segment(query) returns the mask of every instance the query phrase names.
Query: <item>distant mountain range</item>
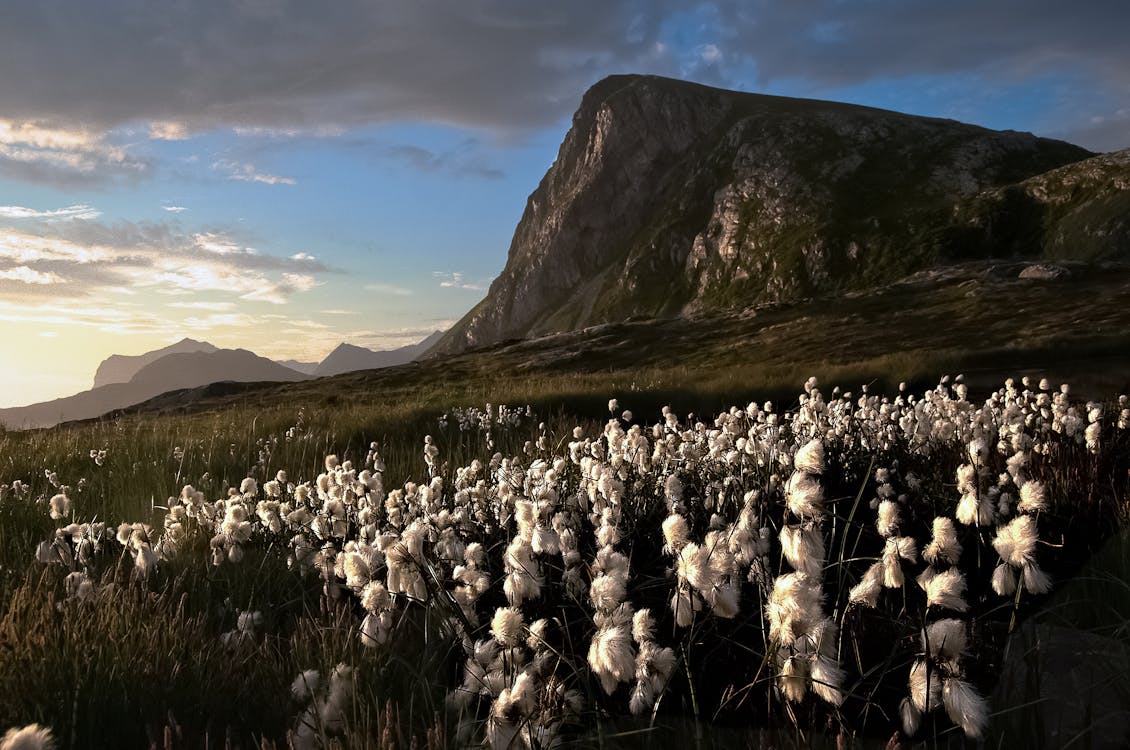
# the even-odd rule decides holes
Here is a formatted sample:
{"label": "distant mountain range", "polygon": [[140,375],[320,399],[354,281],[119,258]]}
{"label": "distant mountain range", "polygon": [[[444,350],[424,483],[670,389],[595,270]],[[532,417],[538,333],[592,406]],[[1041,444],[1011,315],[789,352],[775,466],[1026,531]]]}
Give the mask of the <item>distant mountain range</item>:
{"label": "distant mountain range", "polygon": [[402,364],[412,361],[438,340],[442,333],[435,332],[420,343],[389,351],[375,351],[347,344],[340,345],[320,363],[306,363],[295,361],[276,362],[243,349],[220,349],[209,343],[186,338],[167,347],[135,356],[112,355],[97,367],[93,389],[70,396],[26,406],[0,409],[0,424],[12,428],[48,427],[63,422],[93,418],[138,404],[166,392],[194,388],[220,382],[291,382],[357,370],[374,369]]}
{"label": "distant mountain range", "polygon": [[375,351],[344,343],[335,348],[311,373],[316,377],[330,376],[359,370],[376,369],[409,363],[421,356],[442,338],[442,332],[436,331],[419,343],[388,351]]}

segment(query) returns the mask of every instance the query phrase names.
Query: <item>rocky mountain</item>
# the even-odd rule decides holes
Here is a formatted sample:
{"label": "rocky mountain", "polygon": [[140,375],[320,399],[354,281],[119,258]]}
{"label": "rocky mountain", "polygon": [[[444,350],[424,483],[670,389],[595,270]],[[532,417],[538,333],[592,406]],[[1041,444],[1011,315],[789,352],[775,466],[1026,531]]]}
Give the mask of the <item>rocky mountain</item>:
{"label": "rocky mountain", "polygon": [[164,348],[133,356],[114,354],[99,364],[95,374],[93,387],[96,388],[113,383],[127,383],[142,368],[166,355],[195,352],[209,352],[216,351],[216,347],[209,343],[186,338]]}
{"label": "rocky mountain", "polygon": [[952,252],[966,257],[1034,255],[1047,259],[1095,261],[1125,256],[1130,247],[1130,149],[1085,159],[1014,184],[984,192],[962,202],[955,212],[953,225],[946,232],[946,245]]}
{"label": "rocky mountain", "polygon": [[375,369],[408,363],[419,357],[439,341],[443,332],[436,331],[419,343],[388,351],[376,351],[344,343],[335,348],[316,368],[312,374],[316,377],[330,376],[360,370]]}
{"label": "rocky mountain", "polygon": [[0,424],[13,428],[45,427],[63,422],[97,417],[108,412],[137,404],[169,391],[196,387],[222,381],[243,382],[291,382],[304,379],[308,376],[241,349],[233,350],[218,349],[205,344],[210,350],[178,352],[161,356],[138,369],[126,383],[108,383],[71,396],[21,407],[0,409]]}
{"label": "rocky mountain", "polygon": [[[1031,135],[845,104],[732,92],[650,76],[612,76],[586,92],[556,160],[531,196],[512,240],[507,263],[484,299],[447,333],[432,351],[439,353],[637,317],[679,316],[843,293],[894,281],[918,270],[961,259],[998,256],[1053,257],[1081,252],[1071,236],[1079,225],[1092,227],[1086,256],[1111,259],[1126,251],[1106,228],[1126,195],[1124,185],[1107,196],[1107,174],[1123,168],[1076,146]],[[1082,204],[1078,193],[1094,182],[1093,196]],[[1000,215],[1016,223],[1004,232]]]}

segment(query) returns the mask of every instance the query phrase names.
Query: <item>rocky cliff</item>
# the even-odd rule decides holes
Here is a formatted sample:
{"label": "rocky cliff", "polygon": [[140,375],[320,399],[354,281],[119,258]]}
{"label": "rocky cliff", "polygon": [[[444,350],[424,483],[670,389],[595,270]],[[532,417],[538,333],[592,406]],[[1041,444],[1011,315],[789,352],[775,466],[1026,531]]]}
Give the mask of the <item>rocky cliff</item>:
{"label": "rocky cliff", "polygon": [[[836,293],[883,283],[955,256],[994,254],[996,246],[975,228],[980,214],[972,199],[1093,156],[1082,148],[1013,131],[999,132],[947,120],[925,118],[845,104],[738,93],[649,76],[613,76],[586,92],[557,158],[529,200],[511,243],[507,264],[483,301],[446,334],[432,352],[444,352],[641,316],[672,316]],[[1013,249],[1039,256],[1040,250],[1027,246]],[[952,229],[962,210],[963,232]]]}

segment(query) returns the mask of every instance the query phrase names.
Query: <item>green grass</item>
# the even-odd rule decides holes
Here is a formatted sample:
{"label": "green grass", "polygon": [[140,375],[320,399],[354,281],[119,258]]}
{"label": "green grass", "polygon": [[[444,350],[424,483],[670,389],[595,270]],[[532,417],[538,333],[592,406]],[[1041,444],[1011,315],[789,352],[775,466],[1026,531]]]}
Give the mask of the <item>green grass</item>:
{"label": "green grass", "polygon": [[[165,565],[147,586],[135,580],[127,557],[100,573],[115,589],[82,608],[62,600],[60,575],[32,562],[36,546],[55,528],[40,500],[54,494],[44,469],[70,484],[76,520],[160,522],[167,499],[189,483],[216,499],[247,475],[265,481],[284,468],[294,480],[314,477],[328,452],[360,463],[373,440],[381,445],[387,489],[424,477],[422,436],[435,435],[444,472],[490,454],[483,435],[442,429],[437,419],[456,405],[531,404],[535,415],[513,431],[495,430],[493,450],[517,456],[543,420],[552,436],[563,436],[579,421],[593,431],[606,419],[609,396],[650,422],[663,404],[705,416],[749,400],[795,405],[797,384],[816,371],[827,388],[838,382],[855,391],[862,381],[891,392],[900,379],[923,385],[929,371],[966,369],[975,387],[985,388],[1005,361],[1039,373],[1115,355],[1101,331],[1073,338],[1067,350],[1030,292],[1005,285],[1002,294],[1027,300],[1028,309],[974,329],[956,306],[951,327],[934,333],[938,346],[890,353],[891,330],[864,333],[883,310],[905,331],[926,332],[926,318],[962,297],[946,286],[920,298],[921,306],[892,316],[904,292],[896,287],[879,300],[860,300],[845,319],[802,306],[721,320],[711,336],[680,322],[616,326],[550,343],[527,343],[435,362],[285,386],[250,386],[194,403],[170,395],[138,413],[46,430],[0,433],[0,485],[18,479],[29,484],[28,501],[0,501],[0,727],[38,721],[54,726],[62,747],[98,747],[100,737],[118,737],[122,746],[161,745],[167,733],[178,748],[221,744],[282,746],[302,706],[287,698],[290,682],[304,668],[328,672],[342,661],[354,666],[357,697],[348,720],[350,747],[393,747],[450,742],[458,730],[443,704],[445,691],[458,681],[458,654],[439,624],[441,612],[412,607],[396,649],[373,652],[359,645],[360,612],[322,597],[320,578],[288,569],[283,547],[251,548],[241,566],[208,567],[203,542],[181,563]],[[798,746],[835,741],[819,727],[781,733],[765,704],[737,701],[697,722],[685,679],[676,685],[655,726],[609,719],[568,735],[572,747],[727,745],[744,740],[750,721],[766,728],[748,746]],[[1078,502],[1077,512],[1056,522],[1072,533],[1061,555],[1063,573],[1070,576],[1111,529],[1126,497],[1126,446],[1120,443],[1113,464],[1093,465],[1081,450],[1048,479],[1051,491]],[[1099,556],[1039,610],[1024,609],[1025,627],[1049,624],[1115,640],[1125,636],[1126,546],[1120,556]],[[999,707],[991,745],[1007,747],[1024,734],[1040,685],[1026,683],[1025,691]],[[710,664],[734,658],[708,646],[716,637],[735,645],[760,626],[757,614],[736,628],[703,630],[706,646],[691,647],[689,671],[702,680]],[[267,625],[252,647],[232,654],[219,643],[241,610],[263,611]],[[995,345],[997,331],[1027,315],[1033,331],[1017,346]],[[878,649],[910,635],[898,629],[872,632],[862,648]],[[933,467],[940,498],[952,493],[952,465]],[[861,477],[847,478],[829,494],[849,500],[860,490]],[[888,701],[884,676],[876,673],[858,687]],[[632,547],[641,560],[659,554],[642,543]],[[959,742],[942,723],[936,743]],[[1095,319],[1119,319],[1113,301]],[[885,740],[867,733],[852,740],[869,746]],[[874,555],[867,540],[850,554]],[[101,467],[90,456],[90,450],[107,451]],[[708,689],[698,700],[722,700]]]}

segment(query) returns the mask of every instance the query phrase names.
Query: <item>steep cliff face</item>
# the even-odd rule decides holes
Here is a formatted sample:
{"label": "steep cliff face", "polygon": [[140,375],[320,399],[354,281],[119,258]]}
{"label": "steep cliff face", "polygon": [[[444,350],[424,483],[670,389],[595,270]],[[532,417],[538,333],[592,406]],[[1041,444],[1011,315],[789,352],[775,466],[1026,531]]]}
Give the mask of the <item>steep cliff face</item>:
{"label": "steep cliff face", "polygon": [[613,76],[586,92],[555,162],[531,196],[513,238],[506,267],[480,303],[432,350],[442,352],[639,316],[670,316],[830,293],[883,283],[946,257],[952,237],[945,232],[962,200],[1092,156],[1084,149],[1024,133],[992,131],[951,121],[916,117],[850,105],[731,92],[650,76]]}

